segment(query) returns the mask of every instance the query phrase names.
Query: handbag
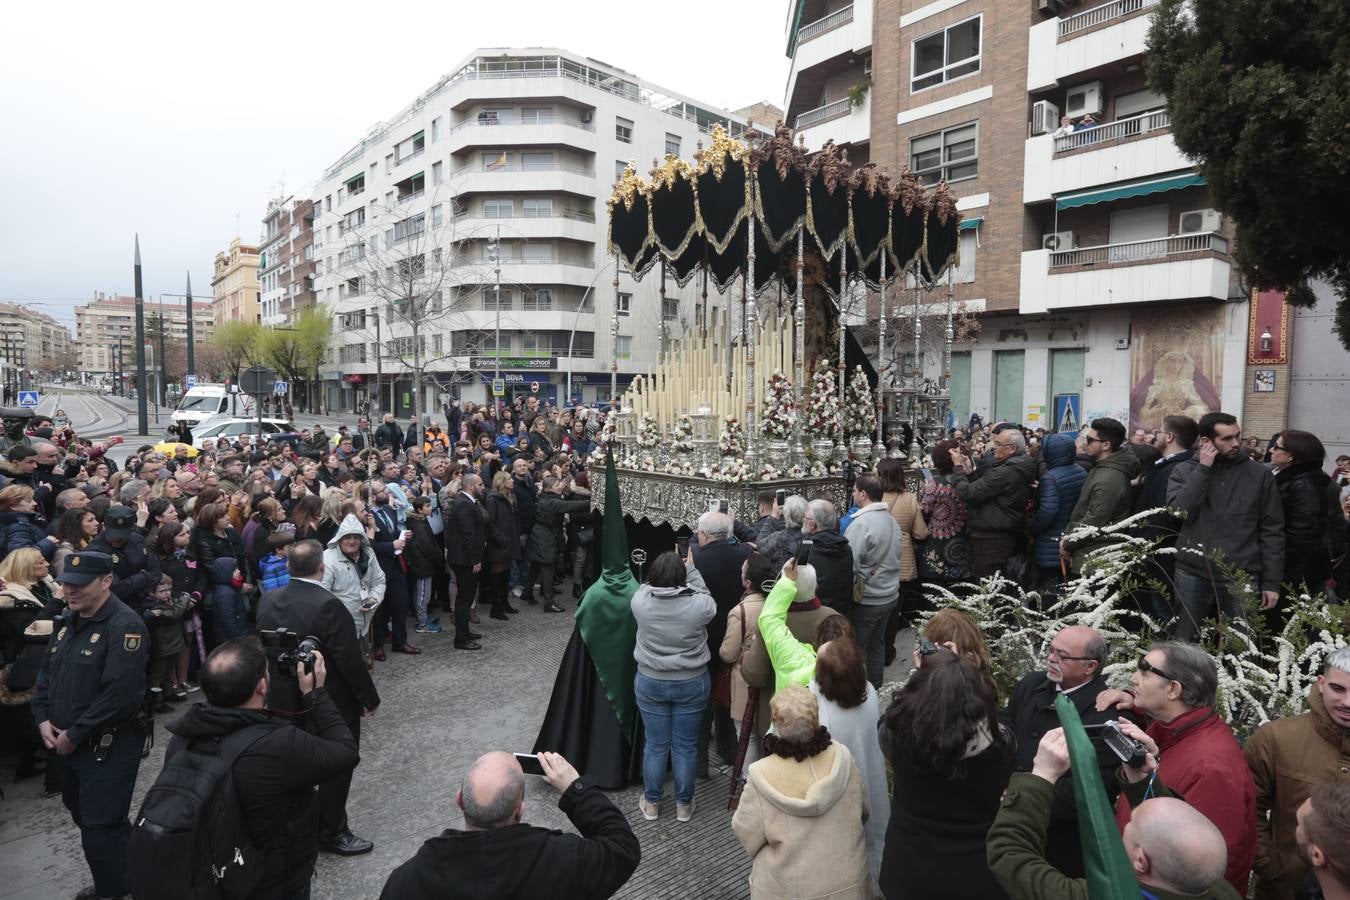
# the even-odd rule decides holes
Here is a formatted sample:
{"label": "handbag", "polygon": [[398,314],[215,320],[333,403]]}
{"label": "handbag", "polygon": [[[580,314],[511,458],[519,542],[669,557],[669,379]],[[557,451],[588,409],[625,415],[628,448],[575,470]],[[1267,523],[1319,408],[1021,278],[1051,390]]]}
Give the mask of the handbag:
{"label": "handbag", "polygon": [[[731,688],[732,666],[728,664],[721,664],[712,677],[711,700],[718,705],[729,707],[731,703]],[[739,603],[736,609],[740,612],[741,627],[743,637],[745,630],[744,608]]]}

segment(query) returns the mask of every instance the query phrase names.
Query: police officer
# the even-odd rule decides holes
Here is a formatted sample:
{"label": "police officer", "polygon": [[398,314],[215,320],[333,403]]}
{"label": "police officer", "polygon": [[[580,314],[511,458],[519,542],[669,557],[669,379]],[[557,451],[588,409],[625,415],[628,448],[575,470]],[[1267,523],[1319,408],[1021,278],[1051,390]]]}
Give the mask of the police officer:
{"label": "police officer", "polygon": [[112,590],[115,596],[138,613],[143,612],[150,602],[150,595],[160,581],[161,569],[159,558],[145,549],[145,538],[136,532],[136,513],[130,507],[119,505],[109,508],[104,518],[104,531],[91,541],[86,549],[108,555],[112,559],[114,576]]}
{"label": "police officer", "polygon": [[69,611],[55,622],[57,630],[43,659],[31,707],[46,748],[63,757],[62,798],[81,834],[84,853],[95,883],[76,898],[121,897],[129,892],[127,865],[128,814],[143,744],[143,730],[136,718],[145,698],[148,645],[147,629],[140,616],[112,595],[113,561],[108,554],[84,551],[71,554],[60,579]]}

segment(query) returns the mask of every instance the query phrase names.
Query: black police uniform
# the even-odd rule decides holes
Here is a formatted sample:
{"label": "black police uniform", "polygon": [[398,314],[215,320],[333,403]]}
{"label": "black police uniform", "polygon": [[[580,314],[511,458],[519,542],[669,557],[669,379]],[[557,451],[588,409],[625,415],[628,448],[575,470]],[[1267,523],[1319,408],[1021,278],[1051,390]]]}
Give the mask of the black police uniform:
{"label": "black police uniform", "polygon": [[[63,729],[76,750],[63,759],[62,798],[81,832],[84,851],[98,897],[122,896],[130,891],[127,868],[128,815],[143,745],[143,731],[136,718],[145,697],[149,638],[142,618],[111,594],[98,612],[88,618],[70,612],[58,620],[38,677],[32,708],[35,721]],[[113,572],[111,557],[86,551],[70,555],[61,581],[69,583],[84,583]]]}
{"label": "black police uniform", "polygon": [[[150,603],[150,596],[161,580],[161,564],[159,558],[146,549],[144,536],[134,533],[136,517],[134,510],[124,506],[112,506],[104,517],[105,530],[90,542],[85,550],[109,555],[112,559],[114,579],[111,590],[115,596],[138,613],[143,613]],[[112,546],[111,540],[120,539],[126,541],[119,547]]]}

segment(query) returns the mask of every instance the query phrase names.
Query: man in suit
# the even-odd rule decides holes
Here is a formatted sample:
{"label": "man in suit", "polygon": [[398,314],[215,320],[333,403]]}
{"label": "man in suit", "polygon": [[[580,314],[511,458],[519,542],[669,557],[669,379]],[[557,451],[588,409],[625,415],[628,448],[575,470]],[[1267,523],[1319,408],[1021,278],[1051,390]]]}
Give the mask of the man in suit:
{"label": "man in suit", "polygon": [[[733,519],[721,512],[706,512],[698,519],[696,532],[697,546],[693,548],[694,562],[716,604],[717,613],[706,627],[711,655],[710,673],[714,674],[720,665],[720,649],[726,630],[727,615],[739,602],[743,592],[742,567],[751,552],[750,544],[737,542],[733,535]],[[735,758],[737,735],[727,707],[715,704],[710,700],[699,742],[699,771],[701,777],[706,777],[708,748],[713,726],[716,730],[718,751],[724,762],[730,764]]]}
{"label": "man in suit", "polygon": [[[328,667],[326,685],[329,695],[359,745],[361,718],[374,715],[380,704],[380,699],[360,650],[351,615],[338,599],[322,586],[323,568],[323,546],[316,541],[306,540],[293,544],[288,553],[289,584],[262,595],[256,621],[260,630],[272,630],[283,627],[300,635],[318,637]],[[320,850],[341,855],[357,855],[370,852],[374,843],[355,836],[348,827],[345,806],[351,783],[352,770],[319,786],[320,824]]]}
{"label": "man in suit", "polygon": [[479,578],[484,563],[489,524],[482,500],[485,492],[481,477],[472,473],[462,475],[460,492],[451,501],[447,545],[447,557],[458,586],[455,607],[455,621],[456,631],[454,645],[457,649],[478,650],[482,647],[477,641],[481,636],[470,631],[469,611],[477,596]]}
{"label": "man in suit", "polygon": [[400,557],[406,544],[398,516],[390,502],[390,485],[373,478],[362,485],[360,489],[372,514],[376,531],[371,543],[386,581],[386,590],[383,602],[375,614],[372,630],[375,661],[385,660],[383,648],[386,637],[392,630],[393,652],[417,655],[422,651],[407,641],[408,594],[407,575],[400,563]]}

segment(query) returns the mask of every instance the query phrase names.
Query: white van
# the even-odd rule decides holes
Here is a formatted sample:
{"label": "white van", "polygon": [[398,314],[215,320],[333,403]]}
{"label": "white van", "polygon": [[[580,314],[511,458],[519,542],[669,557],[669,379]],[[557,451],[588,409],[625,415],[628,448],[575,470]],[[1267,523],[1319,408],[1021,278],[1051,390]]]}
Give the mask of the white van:
{"label": "white van", "polygon": [[186,423],[195,427],[219,416],[229,414],[230,406],[230,392],[228,386],[221,384],[198,384],[186,392],[173,413],[173,420],[178,423]]}

